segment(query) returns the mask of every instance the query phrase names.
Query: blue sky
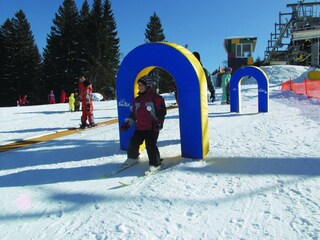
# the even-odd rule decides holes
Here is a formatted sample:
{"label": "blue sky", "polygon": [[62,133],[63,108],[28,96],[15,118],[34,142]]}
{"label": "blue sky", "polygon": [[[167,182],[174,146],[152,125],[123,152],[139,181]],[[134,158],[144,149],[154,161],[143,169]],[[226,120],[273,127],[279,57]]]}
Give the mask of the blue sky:
{"label": "blue sky", "polygon": [[[239,36],[253,36],[257,37],[256,51],[252,54],[255,60],[258,56],[263,59],[267,43],[270,38],[270,33],[274,31],[274,23],[279,22],[279,12],[286,13],[291,12],[291,8],[287,8],[286,5],[292,3],[297,3],[297,0],[271,0],[267,1],[257,0],[226,0],[222,1],[218,0],[201,0],[197,1],[191,0],[111,0],[112,8],[117,25],[118,36],[120,39],[120,50],[122,58],[136,47],[144,43],[144,35],[146,26],[154,12],[160,17],[165,36],[167,41],[176,43],[184,46],[187,44],[190,51],[199,51],[203,64],[210,72],[223,65],[223,63],[227,58],[227,54],[224,49],[223,42],[226,37]],[[50,34],[50,28],[53,24],[53,20],[63,0],[0,0],[0,24],[2,25],[7,18],[12,18],[16,12],[22,9],[26,15],[40,51],[45,47],[47,34]],[[75,0],[79,10],[82,6],[83,0]],[[93,0],[89,0],[90,7],[92,4]]]}

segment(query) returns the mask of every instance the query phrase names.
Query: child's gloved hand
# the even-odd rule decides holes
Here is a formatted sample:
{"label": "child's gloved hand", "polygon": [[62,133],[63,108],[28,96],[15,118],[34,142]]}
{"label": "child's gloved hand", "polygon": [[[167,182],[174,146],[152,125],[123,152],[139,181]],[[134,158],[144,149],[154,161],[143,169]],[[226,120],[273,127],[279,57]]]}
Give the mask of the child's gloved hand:
{"label": "child's gloved hand", "polygon": [[129,129],[130,127],[130,126],[129,122],[125,122],[121,125],[120,129],[121,131],[125,131]]}
{"label": "child's gloved hand", "polygon": [[158,120],[157,123],[157,130],[162,130],[163,126],[163,120]]}

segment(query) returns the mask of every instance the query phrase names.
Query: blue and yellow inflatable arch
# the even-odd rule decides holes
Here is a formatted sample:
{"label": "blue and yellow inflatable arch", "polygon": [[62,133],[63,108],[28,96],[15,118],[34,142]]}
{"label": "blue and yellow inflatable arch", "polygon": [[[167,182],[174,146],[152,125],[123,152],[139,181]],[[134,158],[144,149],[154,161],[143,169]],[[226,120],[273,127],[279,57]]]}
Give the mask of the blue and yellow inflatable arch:
{"label": "blue and yellow inflatable arch", "polygon": [[247,66],[241,68],[234,72],[230,80],[230,112],[240,112],[241,108],[241,82],[244,77],[249,76],[253,77],[256,79],[258,86],[258,112],[268,112],[269,104],[269,80],[265,72],[260,68],[253,66]]}
{"label": "blue and yellow inflatable arch", "polygon": [[[138,93],[137,81],[140,77],[149,73],[153,68],[158,67],[162,68],[171,74],[171,76],[175,79],[178,92],[179,102],[180,131],[181,147],[181,156],[187,158],[203,159],[209,151],[208,122],[207,89],[207,84],[205,74],[202,67],[199,62],[189,50],[175,43],[163,42],[161,43],[150,43],[141,45],[129,52],[122,62],[119,69],[116,82],[117,104],[118,111],[119,127],[130,114],[130,107],[134,98]],[[120,149],[127,150],[130,138],[133,133],[134,129],[133,127],[124,132],[120,131]]]}

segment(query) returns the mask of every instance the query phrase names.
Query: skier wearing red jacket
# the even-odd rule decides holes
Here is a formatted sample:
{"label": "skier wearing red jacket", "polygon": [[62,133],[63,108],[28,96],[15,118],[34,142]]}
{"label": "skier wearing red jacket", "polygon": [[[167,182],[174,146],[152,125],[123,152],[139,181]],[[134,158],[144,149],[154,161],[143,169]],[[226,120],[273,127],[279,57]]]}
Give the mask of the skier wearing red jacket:
{"label": "skier wearing red jacket", "polygon": [[[92,88],[92,84],[90,80],[85,80],[83,83],[82,94],[81,92],[82,100],[82,109],[81,124],[80,128],[92,127],[96,126],[95,122],[94,121],[93,108],[92,97],[92,93],[93,89]],[[87,119],[89,123],[88,125],[87,123]]]}
{"label": "skier wearing red jacket", "polygon": [[123,163],[126,165],[131,165],[138,162],[139,150],[140,145],[145,141],[149,162],[149,172],[153,172],[160,169],[161,163],[160,154],[157,146],[157,142],[160,130],[162,129],[166,113],[165,101],[163,97],[156,93],[154,81],[152,77],[148,76],[143,76],[138,81],[139,94],[133,101],[131,114],[121,126],[121,130],[125,131],[131,127],[135,123],[136,128],[129,144],[127,154],[128,159]]}

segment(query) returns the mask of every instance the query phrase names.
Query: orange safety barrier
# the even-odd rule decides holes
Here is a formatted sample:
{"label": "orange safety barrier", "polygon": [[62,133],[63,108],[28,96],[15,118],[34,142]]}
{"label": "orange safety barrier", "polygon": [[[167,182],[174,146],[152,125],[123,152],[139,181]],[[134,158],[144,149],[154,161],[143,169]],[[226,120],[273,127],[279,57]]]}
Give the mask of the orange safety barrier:
{"label": "orange safety barrier", "polygon": [[295,83],[295,82],[291,80],[281,83],[281,90],[289,90],[295,92],[296,94],[300,94],[305,95],[310,98],[315,98],[320,99],[320,80],[309,80],[305,79],[303,82],[299,83]]}

